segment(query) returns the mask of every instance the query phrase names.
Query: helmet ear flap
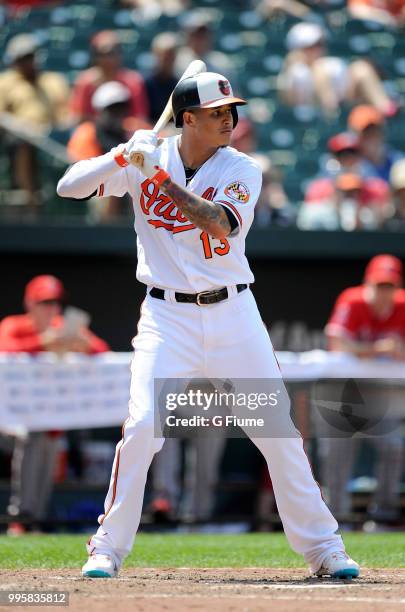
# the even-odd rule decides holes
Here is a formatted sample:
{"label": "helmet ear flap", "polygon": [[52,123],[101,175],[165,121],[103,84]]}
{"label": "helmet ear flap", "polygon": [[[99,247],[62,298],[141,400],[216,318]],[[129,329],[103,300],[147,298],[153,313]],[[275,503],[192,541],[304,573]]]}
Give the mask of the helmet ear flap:
{"label": "helmet ear flap", "polygon": [[184,110],[183,110],[178,113],[177,114],[175,118],[175,126],[176,128],[180,128],[183,127],[183,116]]}
{"label": "helmet ear flap", "polygon": [[238,122],[238,115],[237,108],[235,104],[233,104],[231,109],[233,120],[233,128],[235,128]]}

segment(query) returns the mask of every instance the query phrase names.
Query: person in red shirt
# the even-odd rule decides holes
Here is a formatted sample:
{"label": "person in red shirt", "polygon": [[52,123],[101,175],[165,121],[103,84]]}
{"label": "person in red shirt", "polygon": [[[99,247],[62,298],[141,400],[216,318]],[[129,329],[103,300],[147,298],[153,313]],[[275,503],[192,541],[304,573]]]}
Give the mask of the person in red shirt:
{"label": "person in red shirt", "polygon": [[404,0],[348,0],[347,8],[351,17],[356,19],[365,20],[368,22],[376,22],[388,28],[402,27],[405,22],[405,5]]}
{"label": "person in red shirt", "polygon": [[93,56],[93,66],[80,73],[74,85],[70,101],[71,112],[77,122],[85,121],[93,118],[98,114],[92,103],[92,97],[98,87],[105,82],[116,81],[125,86],[130,92],[130,115],[138,118],[147,119],[149,115],[149,103],[146,88],[143,77],[136,71],[127,69],[122,66],[122,59],[118,37],[116,32],[105,30],[97,33],[91,40],[91,48]]}
{"label": "person in red shirt", "polygon": [[[329,345],[329,350],[349,353],[359,358],[378,359],[405,360],[405,292],[401,287],[403,279],[402,263],[399,259],[390,255],[379,255],[371,259],[366,268],[363,285],[345,289],[338,298],[325,330]],[[385,434],[369,437],[376,449],[378,457],[376,470],[377,488],[369,511],[371,517],[382,522],[395,519],[398,512],[398,499],[401,474],[402,448],[402,440],[400,432],[400,422],[395,417],[385,416]],[[331,510],[341,516],[350,512],[351,502],[347,489],[348,482],[351,477],[360,438],[352,437],[333,437],[330,431],[323,441],[327,447],[324,451],[324,478],[329,488]],[[381,397],[387,406],[398,397],[396,390],[386,390],[381,394],[374,392],[374,398]]]}
{"label": "person in red shirt", "polygon": [[[32,279],[25,288],[24,302],[26,313],[7,317],[0,322],[0,352],[16,353],[21,352],[35,354],[46,351],[62,354],[66,352],[77,352],[93,354],[109,351],[108,344],[95,335],[86,327],[80,327],[76,330],[69,329],[62,314],[62,305],[66,295],[65,288],[60,280],[51,275],[41,275]],[[32,432],[16,438],[12,462],[11,493],[8,512],[15,522],[10,523],[8,533],[13,536],[22,533],[30,522],[37,523],[44,519],[48,502],[52,491],[53,476],[58,444],[59,432]]]}
{"label": "person in red shirt", "polygon": [[405,359],[405,291],[400,288],[402,284],[402,264],[400,260],[390,255],[380,255],[373,258],[369,263],[365,271],[364,284],[344,290],[337,300],[326,330],[330,350],[337,351],[349,352],[358,356],[371,358],[383,356],[401,360]]}

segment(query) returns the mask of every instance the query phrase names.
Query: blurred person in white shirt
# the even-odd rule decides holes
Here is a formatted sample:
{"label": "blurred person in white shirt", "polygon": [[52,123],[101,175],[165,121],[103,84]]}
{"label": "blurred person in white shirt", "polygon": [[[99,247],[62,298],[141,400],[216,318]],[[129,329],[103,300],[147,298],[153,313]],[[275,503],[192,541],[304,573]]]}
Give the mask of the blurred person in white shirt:
{"label": "blurred person in white shirt", "polygon": [[307,105],[312,106],[319,105],[325,115],[333,117],[339,114],[339,107],[342,102],[352,102],[357,100],[372,105],[385,115],[390,116],[396,112],[396,105],[388,96],[377,73],[371,63],[361,58],[347,64],[342,58],[327,55],[327,34],[319,24],[303,22],[293,26],[287,34],[287,45],[289,52],[286,57],[283,68],[278,79],[278,86],[282,99],[291,106]]}

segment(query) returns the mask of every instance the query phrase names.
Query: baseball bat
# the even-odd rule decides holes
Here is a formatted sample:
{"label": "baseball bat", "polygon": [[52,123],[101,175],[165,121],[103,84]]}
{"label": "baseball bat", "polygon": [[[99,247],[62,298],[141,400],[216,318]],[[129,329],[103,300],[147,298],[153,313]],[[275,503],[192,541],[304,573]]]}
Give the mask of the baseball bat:
{"label": "baseball bat", "polygon": [[[154,133],[158,134],[166,125],[171,119],[173,114],[172,105],[172,93],[161,115],[152,130]],[[179,83],[184,79],[207,71],[206,64],[201,60],[195,60],[190,63],[178,82]],[[142,153],[133,152],[130,157],[130,162],[140,168],[142,167],[144,158]]]}

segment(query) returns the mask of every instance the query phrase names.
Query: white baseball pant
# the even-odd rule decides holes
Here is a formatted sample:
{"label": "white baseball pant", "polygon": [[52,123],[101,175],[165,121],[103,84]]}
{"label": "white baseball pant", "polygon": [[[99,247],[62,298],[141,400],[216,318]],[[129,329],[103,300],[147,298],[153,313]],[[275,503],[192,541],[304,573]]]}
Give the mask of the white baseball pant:
{"label": "white baseball pant", "polygon": [[[140,520],[147,473],[154,454],[161,449],[164,439],[154,437],[154,378],[191,379],[195,378],[268,379],[280,379],[280,387],[284,387],[269,336],[261,319],[254,297],[249,289],[238,294],[233,286],[227,300],[208,306],[174,302],[174,291],[165,291],[170,300],[159,300],[148,295],[142,305],[137,337],[133,340],[134,352],[128,417],[123,427],[123,437],[117,446],[109,489],[105,501],[105,512],[99,519],[100,527],[88,543],[87,551],[112,554],[119,566],[131,550]],[[287,538],[293,550],[303,555],[313,572],[318,570],[326,556],[335,551],[344,550],[342,539],[336,532],[338,525],[323,500],[303,448],[303,443],[290,418],[288,401],[278,407],[280,420],[292,433],[287,437],[269,437],[252,439],[266,459],[273,485],[278,509]]]}

